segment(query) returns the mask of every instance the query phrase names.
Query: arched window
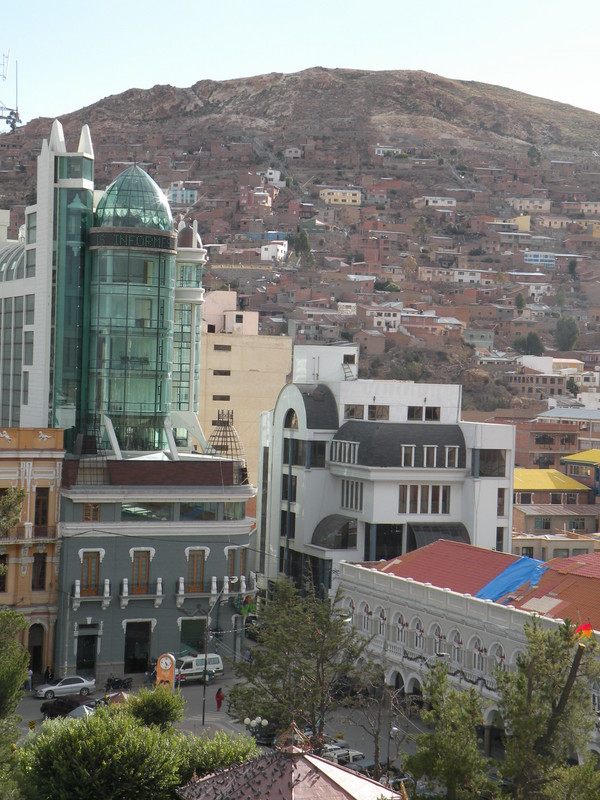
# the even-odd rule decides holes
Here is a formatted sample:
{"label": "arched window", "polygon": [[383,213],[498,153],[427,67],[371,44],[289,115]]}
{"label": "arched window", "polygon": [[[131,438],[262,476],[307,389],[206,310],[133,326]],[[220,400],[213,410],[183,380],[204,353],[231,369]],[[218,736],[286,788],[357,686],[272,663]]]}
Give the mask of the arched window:
{"label": "arched window", "polygon": [[298,419],[295,410],[292,408],[287,411],[285,418],[284,424],[284,428],[298,430]]}
{"label": "arched window", "polygon": [[453,633],[451,638],[452,650],[451,657],[452,655],[452,661],[457,664],[463,664],[463,641],[460,632],[457,631]]}
{"label": "arched window", "polygon": [[362,628],[366,633],[370,633],[371,627],[371,622],[372,612],[366,602],[361,605]]}
{"label": "arched window", "polygon": [[414,627],[415,631],[415,648],[421,650],[423,649],[424,645],[424,630],[423,625],[420,619],[416,619]]}
{"label": "arched window", "polygon": [[432,650],[434,654],[438,655],[443,653],[443,649],[442,644],[445,639],[442,633],[440,626],[436,623],[431,630],[432,646]]}
{"label": "arched window", "polygon": [[386,627],[386,623],[387,619],[385,611],[383,608],[379,608],[376,613],[377,627],[377,632],[379,636],[385,636]]}
{"label": "arched window", "polygon": [[501,645],[497,643],[492,650],[494,662],[494,666],[504,671],[506,670],[506,656],[504,651]]}
{"label": "arched window", "polygon": [[406,644],[407,638],[407,632],[408,624],[401,613],[398,617],[396,625],[396,634],[397,642],[402,644]]}
{"label": "arched window", "polygon": [[473,668],[475,672],[483,673],[485,668],[485,656],[487,652],[479,638],[476,638],[473,643],[473,647],[472,651],[473,657]]}

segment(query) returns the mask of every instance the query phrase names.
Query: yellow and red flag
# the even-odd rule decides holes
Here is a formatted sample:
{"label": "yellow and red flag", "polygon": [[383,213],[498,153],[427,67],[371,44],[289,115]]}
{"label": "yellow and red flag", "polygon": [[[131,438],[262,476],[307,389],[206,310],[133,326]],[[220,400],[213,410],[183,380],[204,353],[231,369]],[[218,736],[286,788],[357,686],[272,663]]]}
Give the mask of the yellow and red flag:
{"label": "yellow and red flag", "polygon": [[579,638],[584,637],[592,637],[593,633],[591,624],[589,623],[584,623],[578,626],[575,630],[575,636]]}

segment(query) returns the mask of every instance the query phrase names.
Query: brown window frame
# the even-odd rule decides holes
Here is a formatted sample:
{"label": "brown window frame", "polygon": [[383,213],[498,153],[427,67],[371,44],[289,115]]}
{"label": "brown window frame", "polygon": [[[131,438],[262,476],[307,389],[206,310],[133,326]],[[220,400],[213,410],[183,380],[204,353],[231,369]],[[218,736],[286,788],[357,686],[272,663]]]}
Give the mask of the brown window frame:
{"label": "brown window frame", "polygon": [[131,592],[133,594],[148,594],[149,590],[150,550],[140,550],[133,553]]}
{"label": "brown window frame", "polygon": [[202,592],[203,587],[204,573],[206,554],[204,550],[190,550],[189,553],[187,573],[187,588],[189,592]]}
{"label": "brown window frame", "polygon": [[84,552],[82,557],[81,580],[81,596],[95,596],[99,594],[100,582],[99,578],[100,558],[100,551],[91,551],[89,552]]}

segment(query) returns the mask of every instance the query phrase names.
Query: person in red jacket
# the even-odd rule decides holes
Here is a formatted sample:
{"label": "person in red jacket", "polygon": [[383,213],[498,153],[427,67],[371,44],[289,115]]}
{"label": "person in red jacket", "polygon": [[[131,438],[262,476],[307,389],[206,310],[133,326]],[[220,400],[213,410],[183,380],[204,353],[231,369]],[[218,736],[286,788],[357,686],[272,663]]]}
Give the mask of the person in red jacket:
{"label": "person in red jacket", "polygon": [[220,686],[216,693],[216,697],[217,711],[220,711],[223,700],[225,696],[223,692],[221,687]]}

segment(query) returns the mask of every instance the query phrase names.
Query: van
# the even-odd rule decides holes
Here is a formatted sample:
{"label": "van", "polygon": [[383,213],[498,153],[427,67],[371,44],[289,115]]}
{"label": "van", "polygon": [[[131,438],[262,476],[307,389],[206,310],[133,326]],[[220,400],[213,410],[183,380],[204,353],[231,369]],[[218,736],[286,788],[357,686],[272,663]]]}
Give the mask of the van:
{"label": "van", "polygon": [[176,659],[176,674],[180,676],[187,682],[194,680],[203,680],[205,673],[208,679],[216,675],[223,675],[224,671],[224,667],[222,659],[218,654],[210,653],[207,656],[206,673],[205,670],[205,658],[204,654],[193,654]]}

